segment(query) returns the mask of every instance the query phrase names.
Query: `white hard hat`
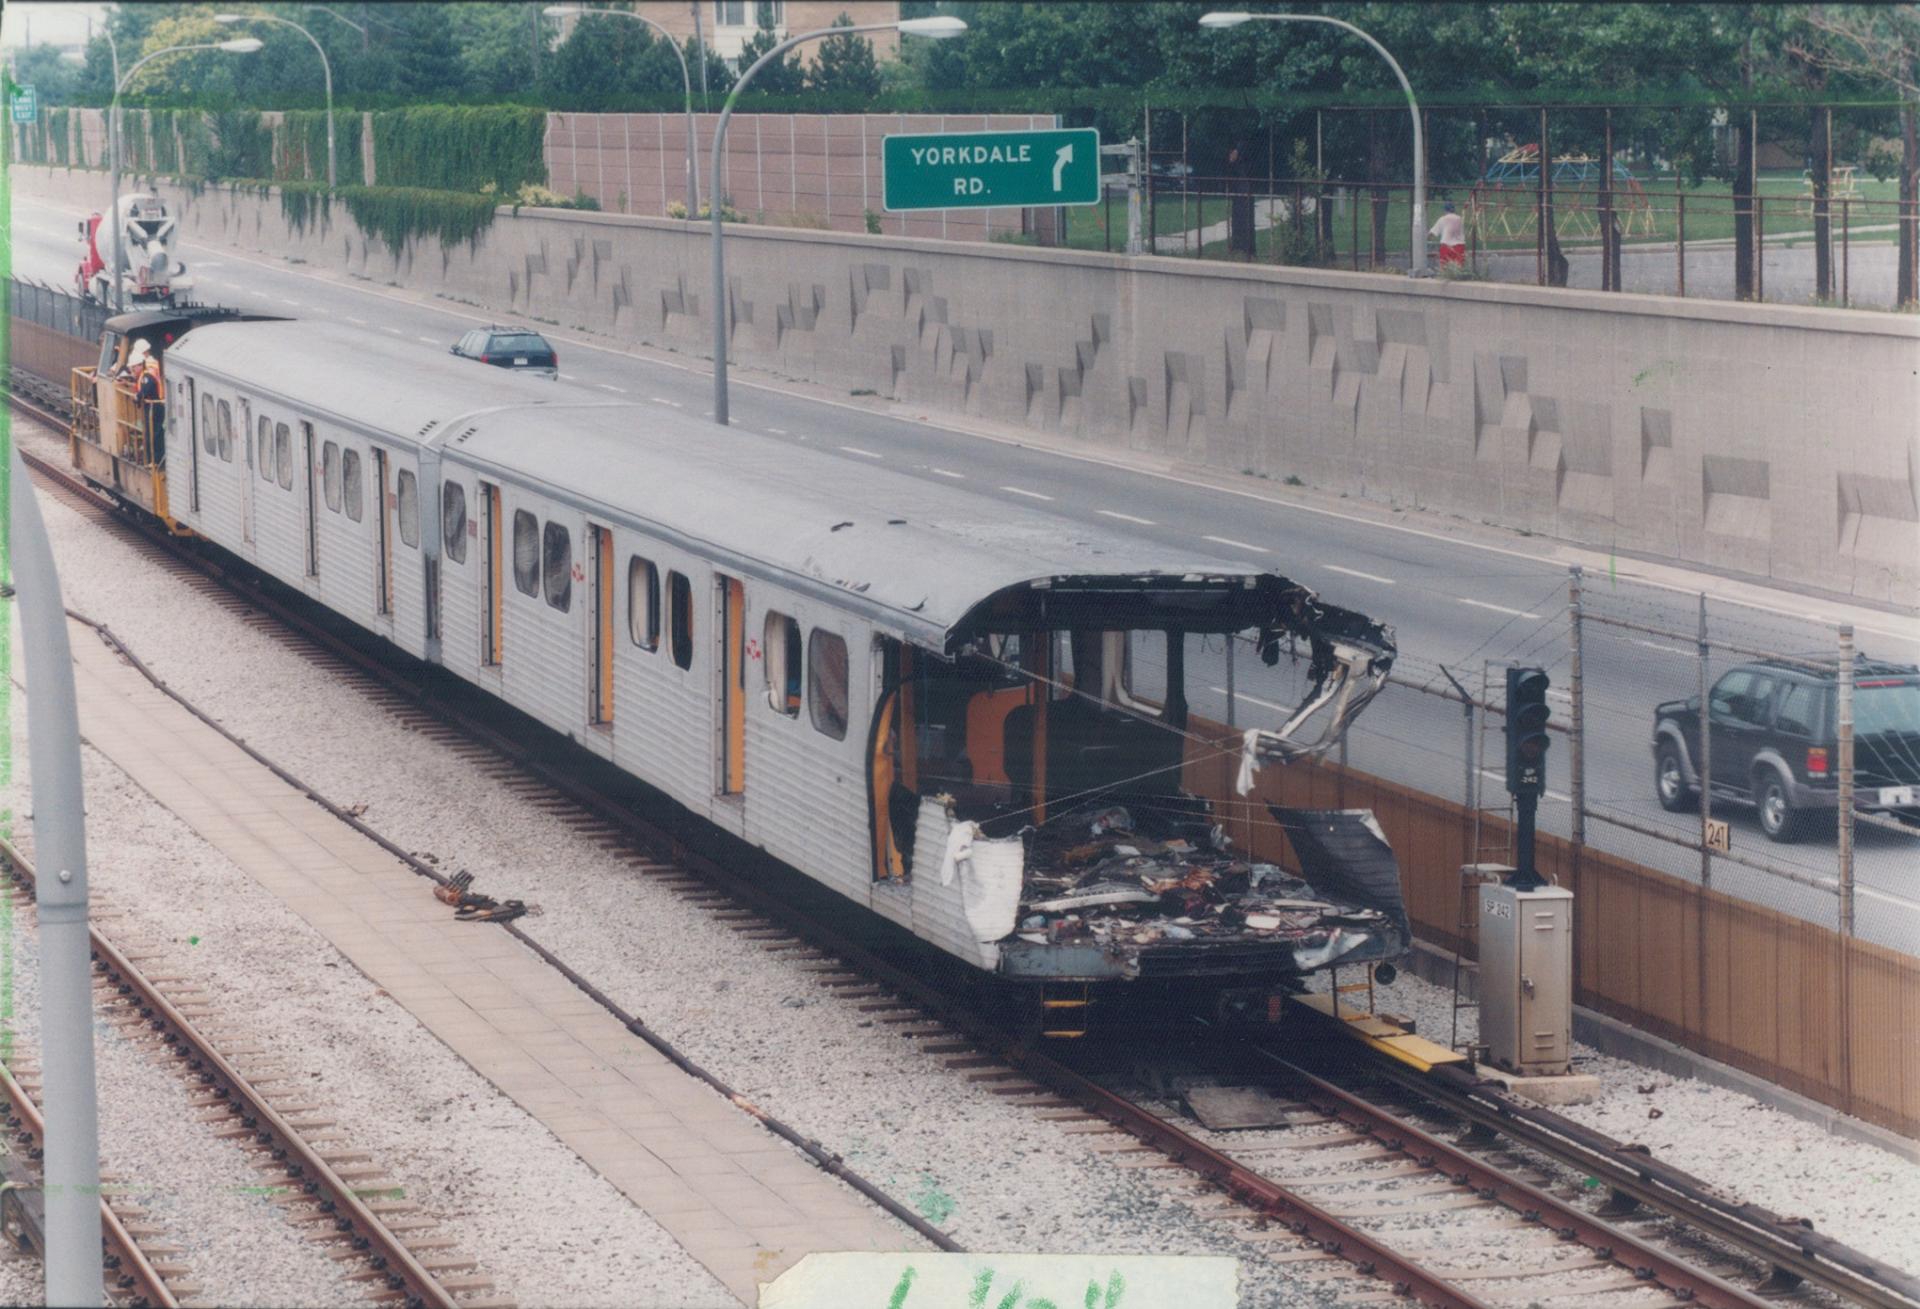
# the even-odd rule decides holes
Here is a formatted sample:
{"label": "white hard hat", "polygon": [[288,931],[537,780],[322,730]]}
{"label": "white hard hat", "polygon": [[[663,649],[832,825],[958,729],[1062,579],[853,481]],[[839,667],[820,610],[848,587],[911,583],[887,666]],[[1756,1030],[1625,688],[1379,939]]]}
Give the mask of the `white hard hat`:
{"label": "white hard hat", "polygon": [[131,349],[130,356],[136,358],[147,355],[150,351],[149,343],[146,340],[142,339],[136,341]]}

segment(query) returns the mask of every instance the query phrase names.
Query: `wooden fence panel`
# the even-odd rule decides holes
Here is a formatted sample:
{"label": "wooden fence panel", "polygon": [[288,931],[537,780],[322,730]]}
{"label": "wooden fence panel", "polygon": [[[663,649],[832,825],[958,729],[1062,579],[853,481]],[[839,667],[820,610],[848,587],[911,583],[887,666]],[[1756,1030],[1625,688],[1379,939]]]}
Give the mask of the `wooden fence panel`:
{"label": "wooden fence panel", "polygon": [[[1577,850],[1563,838],[1539,834],[1536,857],[1542,873],[1575,892],[1575,1001],[1854,1115],[1911,1135],[1920,1134],[1920,958],[1838,935],[1836,931],[1589,847]],[[1474,954],[1473,941],[1459,941],[1460,866],[1470,860],[1473,813],[1459,804],[1324,761],[1262,768],[1251,798],[1234,794],[1237,759],[1195,747],[1188,756],[1187,788],[1214,801],[1254,856],[1297,870],[1291,851],[1265,811],[1266,802],[1295,807],[1372,809],[1399,857],[1409,918],[1421,939]],[[1508,837],[1504,819],[1483,816],[1483,846],[1497,849]],[[1213,742],[1228,735],[1220,725],[1194,718],[1189,729]]]}

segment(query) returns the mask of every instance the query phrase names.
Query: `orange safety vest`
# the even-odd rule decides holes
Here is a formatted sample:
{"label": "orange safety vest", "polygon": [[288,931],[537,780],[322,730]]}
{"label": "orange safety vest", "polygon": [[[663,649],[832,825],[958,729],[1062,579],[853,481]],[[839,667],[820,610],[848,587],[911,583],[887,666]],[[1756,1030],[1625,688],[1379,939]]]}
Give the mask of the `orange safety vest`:
{"label": "orange safety vest", "polygon": [[[156,385],[156,402],[164,403],[166,399],[166,386],[163,374],[157,362],[150,358],[142,371],[151,371]],[[138,388],[140,378],[136,376],[135,380],[136,392]]]}

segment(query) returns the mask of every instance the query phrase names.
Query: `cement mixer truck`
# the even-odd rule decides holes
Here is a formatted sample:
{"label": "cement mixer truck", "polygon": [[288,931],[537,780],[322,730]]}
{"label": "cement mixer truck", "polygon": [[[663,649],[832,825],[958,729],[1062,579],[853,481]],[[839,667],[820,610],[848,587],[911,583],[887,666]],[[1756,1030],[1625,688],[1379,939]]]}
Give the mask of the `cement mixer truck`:
{"label": "cement mixer truck", "polygon": [[[194,284],[171,250],[177,242],[176,221],[159,195],[135,194],[120,198],[119,215],[122,246],[124,296],[129,305],[174,306]],[[83,258],[76,269],[75,287],[80,296],[111,305],[112,230],[106,227],[98,212],[78,225]]]}

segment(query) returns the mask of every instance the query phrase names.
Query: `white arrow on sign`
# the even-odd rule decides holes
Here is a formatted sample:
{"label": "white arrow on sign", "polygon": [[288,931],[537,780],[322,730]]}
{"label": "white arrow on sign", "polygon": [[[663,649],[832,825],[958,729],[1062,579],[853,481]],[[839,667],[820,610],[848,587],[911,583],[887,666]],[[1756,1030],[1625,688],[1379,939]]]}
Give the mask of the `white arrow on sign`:
{"label": "white arrow on sign", "polygon": [[1063,189],[1063,173],[1065,166],[1073,160],[1073,144],[1060,146],[1056,153],[1056,160],[1053,168],[1052,183],[1052,189],[1057,192]]}

